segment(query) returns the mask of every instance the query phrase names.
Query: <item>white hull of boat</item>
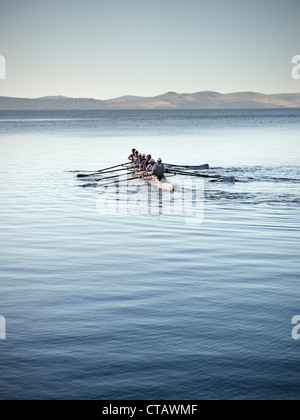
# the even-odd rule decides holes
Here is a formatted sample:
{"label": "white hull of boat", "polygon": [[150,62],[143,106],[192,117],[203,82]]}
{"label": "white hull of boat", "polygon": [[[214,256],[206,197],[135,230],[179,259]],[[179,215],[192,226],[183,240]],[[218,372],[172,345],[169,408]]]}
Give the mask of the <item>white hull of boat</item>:
{"label": "white hull of boat", "polygon": [[133,177],[140,178],[141,178],[147,182],[148,184],[153,185],[160,189],[167,191],[173,192],[174,191],[174,187],[170,181],[166,178],[163,178],[160,182],[156,176],[149,175],[144,176],[143,173],[132,169]]}

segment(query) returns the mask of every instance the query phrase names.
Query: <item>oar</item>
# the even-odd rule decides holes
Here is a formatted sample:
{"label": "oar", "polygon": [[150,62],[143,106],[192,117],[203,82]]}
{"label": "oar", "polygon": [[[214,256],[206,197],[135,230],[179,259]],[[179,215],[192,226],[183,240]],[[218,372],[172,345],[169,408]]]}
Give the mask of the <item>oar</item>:
{"label": "oar", "polygon": [[[122,183],[123,182],[135,180],[142,179],[146,179],[150,177],[152,177],[152,175],[146,175],[148,176],[141,175],[140,176],[136,176],[134,177],[121,180],[108,183],[102,184],[104,185],[99,185],[98,183],[88,184],[85,186],[105,186]],[[99,182],[105,179],[106,178],[99,180]],[[131,173],[132,172],[128,173],[131,174]],[[109,179],[108,177],[107,179]],[[85,187],[84,185],[83,187]]]}
{"label": "oar", "polygon": [[98,174],[107,170],[113,169],[123,166],[130,165],[131,163],[132,162],[127,162],[122,164],[121,164],[106,168],[105,168],[94,173],[88,174],[78,174],[77,177],[79,178],[90,177],[88,176],[98,175]]}
{"label": "oar", "polygon": [[133,173],[129,172],[125,173],[127,174],[117,174],[112,176],[100,178],[101,179],[96,179],[95,182],[99,182],[107,179],[110,179],[123,176],[125,175],[129,175]]}
{"label": "oar", "polygon": [[111,182],[105,184],[99,185],[99,183],[93,183],[82,185],[83,189],[84,188],[92,186],[96,186],[103,187],[115,184],[119,184],[119,183],[132,181],[138,179],[142,177],[137,177],[135,178],[129,178],[117,181]]}
{"label": "oar", "polygon": [[234,183],[237,182],[246,182],[237,179],[233,176],[226,176],[224,177],[220,175],[216,175],[198,174],[180,171],[174,171],[170,170],[169,172],[171,173],[175,173],[179,175],[207,178],[216,179],[222,182]]}
{"label": "oar", "polygon": [[117,172],[128,171],[128,168],[126,167],[121,169],[117,169],[102,171],[96,174],[97,175],[109,173],[113,173]]}
{"label": "oar", "polygon": [[197,166],[188,166],[182,165],[168,164],[166,163],[165,165],[170,167],[179,168],[191,169],[200,170],[209,170],[210,168],[209,164],[205,164]]}
{"label": "oar", "polygon": [[215,176],[204,174],[199,174],[193,173],[182,171],[169,170],[170,173],[174,173],[176,174],[189,176],[196,177],[212,178],[216,178],[218,179],[222,178],[221,175],[215,175]]}
{"label": "oar", "polygon": [[110,170],[98,172],[93,174],[85,175],[83,174],[77,175],[79,179],[80,178],[89,177],[99,175],[113,173],[124,171],[128,171],[128,168],[126,167],[127,168],[117,169]]}

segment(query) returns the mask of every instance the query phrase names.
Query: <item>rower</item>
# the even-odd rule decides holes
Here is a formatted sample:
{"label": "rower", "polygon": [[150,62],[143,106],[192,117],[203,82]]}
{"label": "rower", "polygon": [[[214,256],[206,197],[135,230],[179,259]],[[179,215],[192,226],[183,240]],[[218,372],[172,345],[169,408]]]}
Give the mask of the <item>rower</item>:
{"label": "rower", "polygon": [[132,154],[128,157],[128,161],[129,160],[133,163],[134,162],[136,149],[132,149]]}
{"label": "rower", "polygon": [[140,161],[139,153],[136,149],[135,153],[134,164],[138,167],[139,167]]}
{"label": "rower", "polygon": [[153,171],[153,170],[155,163],[155,159],[151,158],[147,167],[147,171],[152,173]]}
{"label": "rower", "polygon": [[148,154],[145,160],[143,163],[142,167],[143,171],[144,169],[145,171],[150,163],[150,161],[152,157],[149,153],[149,156]]}
{"label": "rower", "polygon": [[140,165],[142,160],[142,154],[140,153],[138,153],[138,155],[136,159],[135,160],[135,164],[138,170],[140,169]]}
{"label": "rower", "polygon": [[140,169],[143,169],[143,165],[146,159],[146,155],[144,153],[141,158],[140,165]]}
{"label": "rower", "polygon": [[153,170],[153,174],[157,176],[158,180],[160,181],[164,178],[164,173],[168,171],[166,167],[162,164],[162,159],[158,159],[156,164],[154,165]]}

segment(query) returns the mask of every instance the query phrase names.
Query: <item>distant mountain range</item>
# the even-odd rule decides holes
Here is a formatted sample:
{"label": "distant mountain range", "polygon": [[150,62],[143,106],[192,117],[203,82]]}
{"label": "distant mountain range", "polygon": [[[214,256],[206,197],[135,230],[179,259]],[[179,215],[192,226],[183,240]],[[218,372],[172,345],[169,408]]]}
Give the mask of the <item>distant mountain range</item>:
{"label": "distant mountain range", "polygon": [[246,92],[223,94],[216,92],[205,91],[201,92],[188,94],[179,94],[175,92],[169,92],[159,96],[151,97],[124,96],[119,98],[104,100],[100,100],[84,98],[72,98],[61,96],[50,96],[32,99],[22,98],[0,97],[0,110],[89,110],[122,109],[219,109],[242,109],[273,108],[300,108],[300,93],[267,94],[263,94],[252,92]]}

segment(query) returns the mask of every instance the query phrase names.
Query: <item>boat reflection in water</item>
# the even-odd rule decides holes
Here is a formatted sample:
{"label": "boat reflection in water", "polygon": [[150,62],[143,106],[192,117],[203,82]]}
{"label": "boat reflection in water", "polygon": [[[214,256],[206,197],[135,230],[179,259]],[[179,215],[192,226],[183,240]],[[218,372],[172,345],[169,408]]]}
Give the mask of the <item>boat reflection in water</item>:
{"label": "boat reflection in water", "polygon": [[184,216],[186,224],[201,224],[204,219],[204,181],[201,179],[184,179],[177,182],[173,192],[159,188],[155,185],[149,183],[145,184],[140,180],[136,180],[135,184],[129,183],[123,183],[107,186],[100,186],[96,188],[99,195],[97,198],[97,211],[99,215],[134,216],[146,216],[150,217],[159,216]]}

